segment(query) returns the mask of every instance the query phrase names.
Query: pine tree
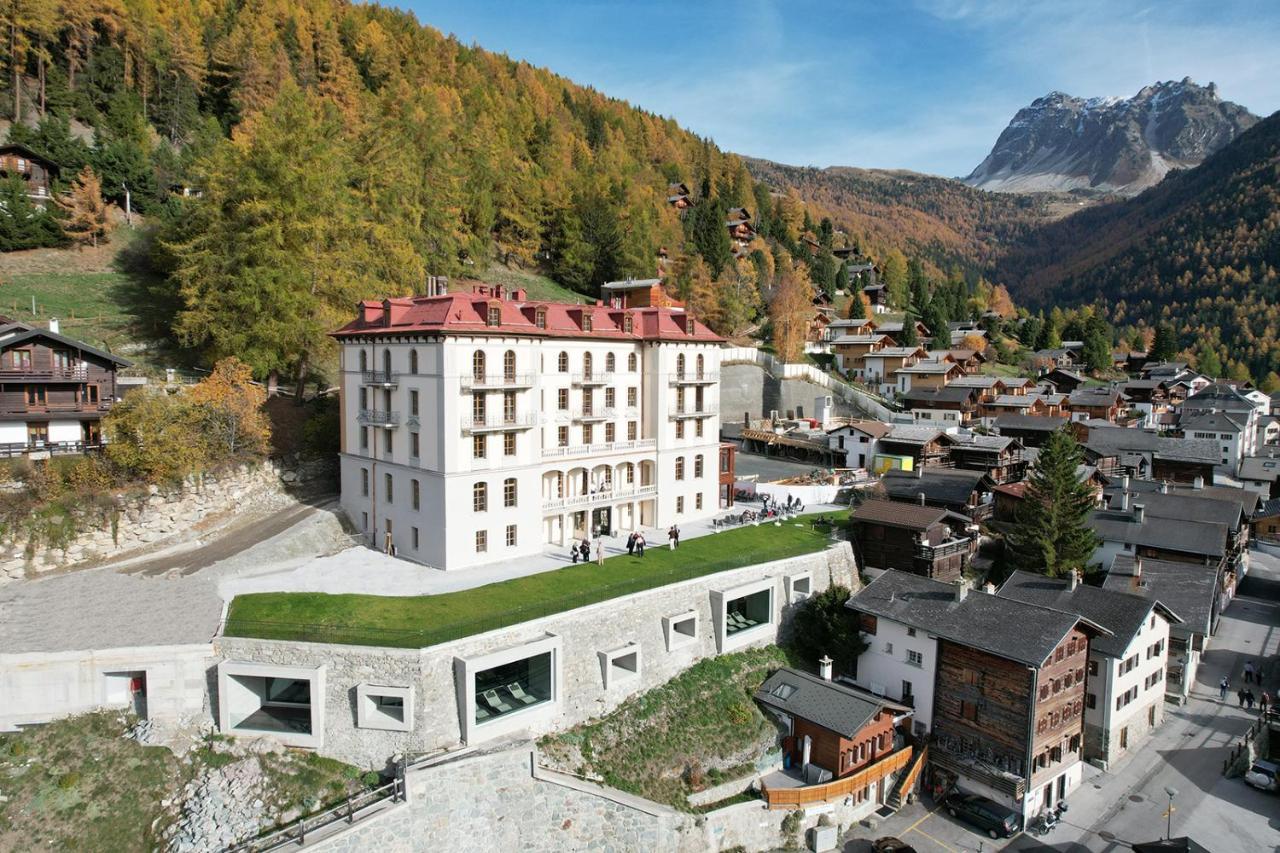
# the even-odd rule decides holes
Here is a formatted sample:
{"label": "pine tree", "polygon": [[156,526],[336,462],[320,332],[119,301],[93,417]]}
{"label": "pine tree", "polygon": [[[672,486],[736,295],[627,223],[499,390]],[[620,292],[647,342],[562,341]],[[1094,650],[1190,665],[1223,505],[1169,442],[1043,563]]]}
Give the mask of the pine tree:
{"label": "pine tree", "polygon": [[849,273],[847,267],[847,262],[841,262],[837,270],[835,280],[835,288],[836,292],[849,293]]}
{"label": "pine tree", "polygon": [[908,311],[904,316],[902,321],[903,327],[902,332],[897,335],[897,344],[902,347],[915,347],[920,345],[920,338],[916,324],[917,320],[915,316],[912,312]]}
{"label": "pine tree", "polygon": [[11,177],[0,181],[0,251],[5,252],[24,249],[59,246],[66,241],[55,218],[45,209],[33,204],[27,194],[27,186],[21,178]]}
{"label": "pine tree", "polygon": [[1206,343],[1201,346],[1196,358],[1196,369],[1201,373],[1214,379],[1223,377],[1223,365],[1215,349],[1210,344]]}
{"label": "pine tree", "polygon": [[1093,314],[1085,323],[1084,345],[1082,354],[1086,368],[1090,371],[1096,372],[1109,368],[1111,364],[1111,338],[1105,322],[1099,317]]}
{"label": "pine tree", "polygon": [[714,278],[718,277],[723,269],[732,261],[732,242],[726,225],[727,211],[724,204],[718,199],[703,199],[694,208],[692,239],[699,253],[706,262]]}
{"label": "pine tree", "polygon": [[1087,522],[1096,502],[1091,486],[1078,478],[1077,471],[1083,460],[1081,448],[1066,430],[1062,429],[1051,434],[1041,449],[1015,517],[1015,523],[1007,538],[1009,560],[1014,568],[1055,577],[1064,576],[1074,569],[1086,571],[1100,540]]}
{"label": "pine tree", "polygon": [[1148,355],[1150,360],[1156,362],[1166,362],[1171,360],[1177,355],[1178,347],[1176,336],[1173,329],[1166,324],[1161,324],[1156,327],[1154,338]]}
{"label": "pine tree", "polygon": [[846,313],[846,319],[865,319],[868,315],[866,297],[860,289],[854,287]]}
{"label": "pine tree", "polygon": [[90,244],[96,247],[99,239],[106,236],[110,225],[107,214],[107,206],[102,197],[101,184],[90,166],[86,166],[78,175],[67,196],[55,199],[65,214],[64,230],[69,237],[77,242]]}

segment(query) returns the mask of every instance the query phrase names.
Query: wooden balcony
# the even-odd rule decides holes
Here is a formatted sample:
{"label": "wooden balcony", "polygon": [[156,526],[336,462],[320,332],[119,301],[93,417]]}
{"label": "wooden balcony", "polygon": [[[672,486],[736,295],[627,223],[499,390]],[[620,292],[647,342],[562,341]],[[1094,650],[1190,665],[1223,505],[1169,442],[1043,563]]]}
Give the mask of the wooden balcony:
{"label": "wooden balcony", "polygon": [[916,544],[916,558],[928,561],[934,561],[959,554],[968,555],[974,542],[968,538],[959,538],[950,540],[935,546]]}
{"label": "wooden balcony", "polygon": [[6,368],[0,369],[0,382],[20,382],[29,383],[52,382],[83,382],[88,380],[88,370],[85,365],[68,367],[55,367],[44,369],[34,369]]}
{"label": "wooden balcony", "polygon": [[23,443],[0,443],[0,458],[12,458],[44,453],[55,456],[60,455],[72,455],[101,452],[105,445],[103,441],[93,442],[76,441],[70,442],[37,442]]}
{"label": "wooden balcony", "polygon": [[112,404],[110,400],[96,402],[84,401],[55,401],[47,403],[25,403],[19,406],[3,409],[0,414],[9,415],[56,415],[60,413],[86,413],[103,414],[110,410]]}

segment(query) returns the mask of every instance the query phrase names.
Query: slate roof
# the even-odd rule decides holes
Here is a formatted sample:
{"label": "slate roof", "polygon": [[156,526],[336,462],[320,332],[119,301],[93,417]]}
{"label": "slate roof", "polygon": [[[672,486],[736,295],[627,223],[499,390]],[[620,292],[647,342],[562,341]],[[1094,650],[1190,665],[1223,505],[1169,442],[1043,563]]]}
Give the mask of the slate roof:
{"label": "slate roof", "polygon": [[951,383],[951,386],[981,388],[983,389],[990,388],[1005,384],[1001,377],[971,374],[963,377],[958,378]]}
{"label": "slate roof", "polygon": [[1063,416],[1034,416],[1015,414],[1001,414],[994,420],[993,425],[996,430],[1006,429],[1019,430],[1031,430],[1045,432],[1052,432],[1062,427],[1068,422],[1068,418]]}
{"label": "slate roof", "polygon": [[1273,482],[1280,477],[1280,458],[1270,457],[1247,457],[1241,461],[1239,474],[1241,478],[1255,480]]}
{"label": "slate roof", "polygon": [[1261,497],[1256,492],[1236,486],[1201,486],[1174,484],[1130,477],[1127,481],[1122,478],[1117,480],[1106,488],[1105,494],[1113,497],[1126,490],[1132,495],[1143,495],[1132,500],[1145,503],[1147,495],[1158,493],[1167,486],[1168,491],[1172,494],[1211,499],[1235,504],[1239,506],[1244,514],[1249,515],[1257,506]]}
{"label": "slate roof", "polygon": [[1103,583],[1103,589],[1107,591],[1125,591],[1159,601],[1178,615],[1187,629],[1206,636],[1210,635],[1214,603],[1217,593],[1216,573],[1203,565],[1142,558],[1139,584],[1135,586],[1133,578],[1135,561],[1133,555],[1121,554],[1115,558]]}
{"label": "slate roof", "polygon": [[912,403],[961,403],[975,399],[977,390],[973,388],[959,387],[949,385],[939,389],[914,389],[902,395],[898,399],[910,408]]}
{"label": "slate roof", "polygon": [[901,358],[917,354],[921,348],[917,347],[887,347],[867,354],[865,358],[890,357]]}
{"label": "slate roof", "polygon": [[131,366],[132,362],[110,353],[61,334],[45,329],[30,327],[25,324],[12,323],[11,327],[16,334],[5,338],[0,344],[0,349],[5,349],[35,339],[42,338],[93,356],[99,359],[113,363],[121,368]]}
{"label": "slate roof", "polygon": [[1031,408],[1034,404],[1036,398],[1030,395],[999,394],[986,405],[990,406],[1014,409],[1020,409]]}
{"label": "slate roof", "polygon": [[[881,334],[870,334],[868,335],[841,335],[832,340],[832,345],[840,345],[873,344],[888,340],[888,336]],[[832,322],[828,327],[836,325]]]}
{"label": "slate roof", "polygon": [[1225,554],[1228,526],[1220,523],[1189,521],[1147,515],[1142,523],[1135,521],[1134,513],[1118,510],[1095,510],[1089,515],[1088,524],[1103,540],[1221,559]]}
{"label": "slate roof", "polygon": [[1208,412],[1200,414],[1191,414],[1180,419],[1178,425],[1185,432],[1206,432],[1239,433],[1244,432],[1247,426],[1236,417],[1226,413],[1212,412]]}
{"label": "slate roof", "polygon": [[986,435],[973,433],[965,436],[956,436],[956,447],[961,448],[966,448],[996,451],[1003,451],[1012,444],[1018,442],[1017,438],[1009,436],[993,435]]}
{"label": "slate roof", "polygon": [[927,503],[948,506],[966,506],[974,491],[988,491],[993,486],[985,472],[959,469],[924,468],[913,472],[893,470],[886,471],[881,477],[881,484],[886,494],[894,500],[910,503],[917,502],[919,493],[924,493]]}
{"label": "slate roof", "polygon": [[828,434],[843,428],[851,428],[862,432],[872,437],[877,438],[883,437],[890,429],[889,425],[879,421],[859,420],[835,426],[827,430]]}
{"label": "slate roof", "polygon": [[963,601],[956,601],[956,586],[896,570],[887,570],[847,601],[846,607],[922,630],[939,637],[1033,667],[1041,666],[1067,634],[1081,622],[1096,631],[1106,634],[1106,629],[1078,616],[979,591],[969,591]]}
{"label": "slate roof", "polygon": [[789,667],[780,669],[769,676],[755,693],[754,698],[763,705],[811,722],[847,738],[852,738],[885,709],[905,713],[909,708],[856,688],[828,681],[816,676]]}
{"label": "slate roof", "polygon": [[1170,622],[1182,622],[1180,618],[1161,602],[1125,591],[1108,590],[1082,583],[1071,591],[1069,579],[1053,578],[1015,570],[999,589],[998,595],[1084,617],[1110,631],[1113,636],[1101,636],[1092,641],[1090,648],[1113,658],[1122,658],[1128,647],[1140,632],[1154,607]]}
{"label": "slate roof", "polygon": [[[1232,530],[1238,530],[1245,514],[1242,504],[1204,496],[1198,496],[1193,492],[1181,491],[1164,493],[1156,491],[1131,496],[1130,505],[1142,504],[1147,518],[1164,518],[1185,521],[1207,522],[1222,524]],[[1113,492],[1112,506],[1116,506],[1114,495],[1123,489]]]}
{"label": "slate roof", "polygon": [[870,499],[859,505],[851,514],[851,519],[870,523],[916,530],[924,530],[936,524],[946,522],[962,527],[969,523],[969,519],[942,507],[922,506],[918,504],[876,499]]}
{"label": "slate roof", "polygon": [[1255,403],[1230,385],[1219,381],[1209,385],[1187,398],[1184,404],[1184,408],[1193,409],[1212,409],[1232,411],[1248,411],[1255,408]]}
{"label": "slate roof", "polygon": [[1117,456],[1125,452],[1138,453],[1150,453],[1163,459],[1197,462],[1205,464],[1220,464],[1221,457],[1216,440],[1166,437],[1142,430],[1112,426],[1091,428],[1083,446],[1099,456]]}
{"label": "slate roof", "polygon": [[917,374],[946,374],[955,371],[963,371],[961,367],[954,362],[940,361],[920,361],[913,365],[900,368],[896,373]]}
{"label": "slate roof", "polygon": [[934,427],[897,424],[892,424],[888,433],[884,436],[885,440],[900,443],[924,445],[938,437],[949,438],[943,431]]}
{"label": "slate roof", "polygon": [[1114,388],[1102,387],[1081,388],[1074,391],[1069,395],[1068,404],[1074,406],[1108,406],[1116,404],[1122,397],[1119,391]]}

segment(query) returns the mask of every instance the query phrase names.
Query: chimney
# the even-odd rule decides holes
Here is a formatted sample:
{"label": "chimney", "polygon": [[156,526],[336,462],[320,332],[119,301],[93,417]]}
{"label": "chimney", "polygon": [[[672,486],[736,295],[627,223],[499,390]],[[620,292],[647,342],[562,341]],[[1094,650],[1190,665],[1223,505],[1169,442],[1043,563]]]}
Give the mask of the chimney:
{"label": "chimney", "polygon": [[1120,493],[1118,509],[1121,511],[1129,511],[1129,492],[1126,490]]}
{"label": "chimney", "polygon": [[1202,490],[1204,487],[1204,479],[1202,475],[1197,475],[1193,481],[1193,490]]}
{"label": "chimney", "polygon": [[1127,492],[1130,484],[1130,475],[1126,473],[1123,476],[1121,480],[1121,485],[1122,491]]}
{"label": "chimney", "polygon": [[984,592],[989,595],[995,595],[996,591],[996,587],[994,583],[988,581],[984,584],[983,589]]}
{"label": "chimney", "polygon": [[1133,577],[1140,580],[1142,572],[1142,559],[1140,556],[1136,556],[1133,560]]}
{"label": "chimney", "polygon": [[1135,522],[1141,524],[1145,522],[1145,506],[1136,502],[1133,506],[1133,517]]}
{"label": "chimney", "polygon": [[1080,571],[1077,569],[1072,569],[1069,575],[1069,584],[1068,589],[1073,592],[1078,588],[1080,581]]}
{"label": "chimney", "polygon": [[968,579],[962,577],[954,584],[955,588],[954,597],[956,602],[963,602],[966,598],[969,592],[970,586]]}
{"label": "chimney", "polygon": [[917,495],[918,504],[922,507],[926,506],[926,497],[924,492],[918,492]]}
{"label": "chimney", "polygon": [[825,655],[819,660],[819,674],[822,679],[829,682],[832,680],[832,669],[833,661],[829,656]]}
{"label": "chimney", "polygon": [[58,317],[51,317],[48,322],[48,327],[49,331],[56,334],[60,332],[60,323]]}
{"label": "chimney", "polygon": [[1167,480],[1162,480],[1160,487],[1160,494],[1168,494],[1169,490],[1169,485]]}

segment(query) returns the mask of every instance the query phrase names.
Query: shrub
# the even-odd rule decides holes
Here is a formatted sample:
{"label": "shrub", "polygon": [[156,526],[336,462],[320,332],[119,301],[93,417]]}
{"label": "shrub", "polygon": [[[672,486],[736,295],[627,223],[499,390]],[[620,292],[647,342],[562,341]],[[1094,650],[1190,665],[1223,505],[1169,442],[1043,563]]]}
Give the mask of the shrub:
{"label": "shrub", "polygon": [[80,773],[72,771],[63,774],[57,779],[57,784],[60,789],[67,790],[76,786],[79,782],[81,777]]}
{"label": "shrub", "polygon": [[807,601],[795,615],[792,645],[801,657],[812,666],[824,655],[831,656],[838,672],[851,672],[858,656],[865,648],[856,618],[845,606],[851,594],[849,589],[840,585],[833,585]]}

